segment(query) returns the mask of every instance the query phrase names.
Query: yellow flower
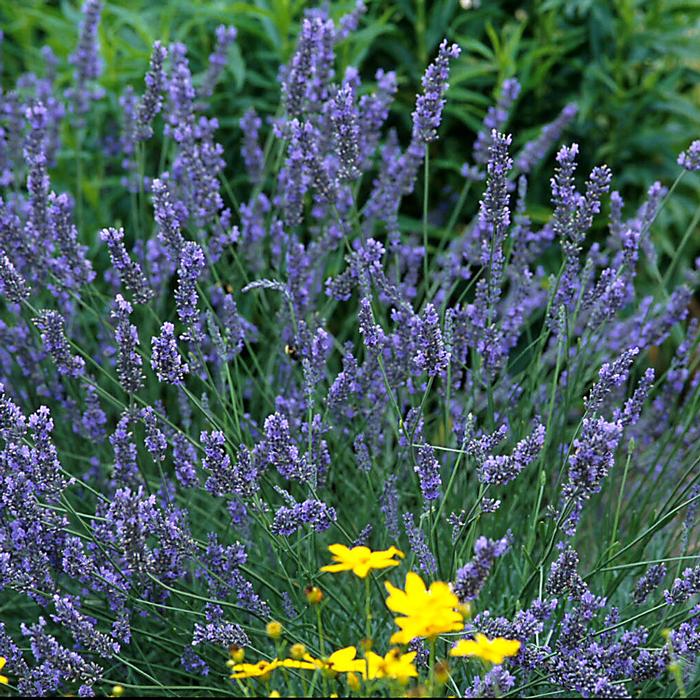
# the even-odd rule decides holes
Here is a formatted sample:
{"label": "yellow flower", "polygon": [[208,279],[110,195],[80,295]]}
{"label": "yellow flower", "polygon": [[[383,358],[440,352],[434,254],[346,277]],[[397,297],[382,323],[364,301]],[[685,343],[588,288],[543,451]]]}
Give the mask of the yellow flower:
{"label": "yellow flower", "polygon": [[484,634],[477,633],[474,640],[459,640],[455,646],[449,652],[451,656],[462,656],[477,657],[494,664],[501,664],[505,658],[513,656],[517,654],[521,646],[521,642],[517,640],[510,640],[503,638],[488,639]]}
{"label": "yellow flower", "polygon": [[394,612],[403,613],[402,617],[395,618],[396,625],[401,629],[391,637],[391,643],[407,644],[415,637],[433,638],[443,633],[459,631],[463,630],[463,609],[458,599],[447,584],[443,582],[433,582],[428,589],[419,575],[410,571],[406,577],[405,591],[395,587],[390,582],[385,583],[389,595],[386,601],[387,607]]}
{"label": "yellow flower", "polygon": [[273,690],[269,693],[268,697],[273,698],[280,698],[281,696],[278,690]]}
{"label": "yellow flower", "polygon": [[405,684],[411,677],[418,677],[418,673],[413,662],[416,656],[416,652],[402,654],[399,648],[394,648],[383,657],[371,651],[367,653],[366,657],[370,680],[385,678],[395,679]]}
{"label": "yellow flower", "polygon": [[245,663],[235,665],[233,668],[234,673],[230,676],[232,679],[255,678],[264,677],[282,665],[278,659],[274,659],[270,662],[262,660],[255,664]]}
{"label": "yellow flower", "polygon": [[337,673],[343,673],[362,672],[366,667],[366,662],[361,659],[357,659],[357,650],[353,645],[333,652],[329,657],[322,659],[317,659],[306,653],[302,660],[289,659],[279,662],[281,666],[288,668],[331,671]]}
{"label": "yellow flower", "polygon": [[124,694],[125,690],[123,686],[119,685],[116,685],[112,687],[111,696],[114,697],[118,698],[122,696]]}
{"label": "yellow flower", "polygon": [[[9,679],[5,676],[0,674],[0,684],[7,684],[9,683]],[[6,663],[6,659],[2,657],[0,657],[0,670],[2,670]]]}
{"label": "yellow flower", "polygon": [[277,621],[273,620],[268,622],[266,626],[266,632],[269,637],[273,639],[278,639],[282,635],[283,629],[282,625]]}
{"label": "yellow flower", "polygon": [[351,549],[341,544],[333,544],[328,547],[336,563],[322,567],[320,571],[335,573],[345,571],[351,571],[360,578],[366,578],[372,569],[382,569],[398,565],[401,562],[394,560],[396,556],[403,558],[404,554],[393,546],[386,550],[373,552],[368,547],[362,546],[355,547]]}

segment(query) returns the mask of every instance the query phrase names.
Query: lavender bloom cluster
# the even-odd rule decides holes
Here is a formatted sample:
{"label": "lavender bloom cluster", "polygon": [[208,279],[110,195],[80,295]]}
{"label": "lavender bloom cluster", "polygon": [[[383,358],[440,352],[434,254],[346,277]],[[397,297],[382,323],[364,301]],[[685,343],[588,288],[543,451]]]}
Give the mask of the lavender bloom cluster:
{"label": "lavender bloom cluster", "polygon": [[[666,200],[667,185],[653,182],[637,210],[628,212],[605,164],[578,175],[580,145],[561,143],[578,107],[570,104],[529,143],[505,131],[521,90],[516,78],[504,81],[496,104],[487,111],[463,172],[477,196],[451,221],[443,206],[413,192],[423,164],[428,191],[449,92],[450,73],[464,60],[458,46],[442,40],[424,73],[407,130],[390,115],[400,80],[392,70],[379,69],[367,79],[355,65],[340,72],[336,58],[364,20],[364,2],[334,21],[330,2],[305,14],[291,59],[279,71],[279,109],[269,95],[219,123],[212,115],[241,27],[218,26],[202,70],[181,43],[154,42],[142,89],[128,88],[119,98],[121,133],[103,156],[118,174],[100,191],[129,212],[90,230],[82,215],[86,187],[60,193],[59,120],[71,110],[80,138],[96,136],[101,109],[99,29],[103,3],[86,0],[71,61],[74,83],[62,94],[54,83],[56,58],[45,52],[49,74],[0,93],[0,653],[13,691],[23,695],[109,694],[116,679],[145,692],[241,690],[222,677],[222,652],[268,644],[264,624],[274,617],[295,641],[324,625],[337,645],[355,643],[353,600],[334,596],[315,609],[304,589],[327,586],[317,569],[329,543],[401,548],[426,581],[447,580],[460,601],[475,611],[464,632],[520,640],[518,655],[474,676],[475,666],[453,663],[450,681],[464,698],[532,694],[627,698],[688,685],[700,652],[700,574],[697,531],[700,382],[698,322],[691,320],[695,280],[668,290],[651,231]],[[528,184],[555,150],[550,212],[530,205]],[[678,177],[700,170],[700,140],[678,156]],[[402,215],[424,205],[424,238]],[[379,643],[389,639],[379,615],[370,621]],[[152,158],[152,146],[163,143],[162,157]]]}

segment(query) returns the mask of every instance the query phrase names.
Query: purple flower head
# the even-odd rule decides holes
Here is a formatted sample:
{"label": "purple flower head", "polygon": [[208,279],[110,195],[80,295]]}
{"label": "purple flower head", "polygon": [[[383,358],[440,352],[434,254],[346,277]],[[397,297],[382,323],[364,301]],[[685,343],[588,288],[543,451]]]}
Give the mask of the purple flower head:
{"label": "purple flower head", "polygon": [[90,102],[101,97],[104,93],[101,89],[89,86],[99,77],[101,70],[101,62],[99,57],[98,32],[103,3],[99,0],[85,0],[82,9],[82,14],[78,44],[76,49],[69,59],[74,68],[73,80],[75,85],[66,91],[66,96],[72,101],[74,113],[80,117],[88,113],[90,108]]}
{"label": "purple flower head", "polygon": [[204,269],[206,263],[204,253],[201,247],[196,243],[188,241],[180,249],[177,273],[178,277],[178,283],[175,292],[175,299],[178,316],[188,330],[188,337],[196,338],[198,334],[194,326],[198,317],[197,302],[197,283]]}
{"label": "purple flower head", "polygon": [[281,506],[275,514],[271,529],[273,533],[289,537],[304,526],[309,526],[316,532],[322,532],[330,528],[337,518],[335,509],[321,501],[313,499],[308,499],[290,506]]}
{"label": "purple flower head", "polygon": [[109,659],[120,652],[120,645],[107,634],[97,629],[94,621],[81,612],[75,600],[68,596],[54,595],[53,600],[56,612],[52,617],[55,621],[60,623],[68,630],[79,644],[89,651],[105,659]]}
{"label": "purple flower head", "polygon": [[224,647],[228,650],[232,647],[244,648],[250,644],[249,638],[240,626],[231,622],[219,621],[203,624],[199,623],[195,623],[192,641],[192,646],[197,646],[203,644],[211,644]]}
{"label": "purple flower head", "polygon": [[85,367],[85,362],[81,357],[72,354],[69,342],[65,334],[63,317],[57,312],[52,310],[42,310],[39,315],[34,321],[40,332],[44,347],[55,363],[60,374],[75,377],[83,375]]}
{"label": "purple flower head", "polygon": [[504,80],[496,106],[489,107],[483,123],[483,127],[479,132],[473,148],[473,157],[475,162],[482,165],[486,164],[488,160],[494,132],[502,132],[508,120],[513,104],[520,94],[521,86],[516,78]]}
{"label": "purple flower head", "polygon": [[298,447],[292,440],[288,421],[280,412],[271,415],[266,418],[264,428],[265,437],[264,444],[268,463],[275,468],[284,478],[308,483],[311,479],[313,470],[304,457],[300,455]]}
{"label": "purple flower head", "polygon": [[398,477],[393,474],[388,476],[385,482],[382,495],[380,501],[380,510],[384,516],[384,520],[387,531],[391,538],[395,540],[399,537],[400,532],[399,523],[399,495],[397,485]]}
{"label": "purple flower head", "polygon": [[189,371],[188,365],[182,359],[178,351],[173,324],[166,321],[162,326],[160,335],[151,339],[152,348],[151,365],[159,380],[175,385],[182,384]]}
{"label": "purple flower head", "polygon": [[440,465],[438,461],[435,457],[434,448],[430,445],[423,445],[417,449],[417,462],[413,470],[418,474],[422,494],[425,501],[430,501],[437,500],[440,496],[441,479],[440,472]]}
{"label": "purple flower head", "polygon": [[232,26],[221,25],[216,28],[216,44],[214,52],[209,57],[209,65],[203,81],[199,96],[205,98],[209,98],[213,93],[216,85],[226,65],[229,47],[235,42],[237,36],[237,32],[236,28]]}
{"label": "purple flower head", "polygon": [[557,118],[543,127],[539,136],[525,144],[516,159],[515,166],[523,173],[530,173],[538,163],[544,160],[550,150],[559,139],[566,128],[574,119],[578,111],[577,105],[572,103],[565,106]]}
{"label": "purple flower head", "polygon": [[519,473],[538,456],[544,444],[545,436],[545,427],[540,424],[535,429],[532,434],[520,441],[516,446],[511,455],[489,456],[483,461],[478,473],[479,480],[483,483],[505,485],[517,477]]}
{"label": "purple flower head", "polygon": [[367,7],[363,0],[356,0],[354,8],[349,12],[340,18],[334,39],[336,42],[340,42],[357,30],[361,17],[365,14]]}
{"label": "purple flower head", "polygon": [[427,542],[424,534],[420,527],[416,526],[413,514],[408,512],[403,515],[404,526],[411,550],[417,559],[419,567],[423,570],[426,575],[433,576],[437,571],[437,564],[436,559]]}
{"label": "purple flower head", "polygon": [[630,369],[640,350],[636,347],[632,347],[625,351],[613,363],[604,363],[599,371],[599,379],[593,387],[585,402],[587,411],[591,414],[598,412],[602,405],[605,399],[615,388],[619,387],[627,381]]}
{"label": "purple flower head", "polygon": [[243,136],[243,142],[241,148],[241,152],[246,168],[249,177],[252,183],[257,184],[261,182],[264,169],[264,154],[259,142],[259,132],[262,125],[262,121],[256,112],[254,108],[249,108],[240,120],[240,126]]}
{"label": "purple flower head", "polygon": [[496,560],[505,554],[509,549],[512,539],[510,533],[498,540],[492,540],[482,536],[478,538],[474,546],[474,558],[468,563],[457,571],[453,589],[455,593],[462,602],[473,600],[478,596],[486,581]]}
{"label": "purple flower head", "polygon": [[198,483],[196,470],[197,456],[195,447],[183,433],[178,432],[173,435],[172,442],[172,457],[175,470],[175,475],[179,483],[185,488],[189,488],[194,486]]}
{"label": "purple flower head", "polygon": [[17,270],[8,256],[0,248],[0,296],[4,296],[9,302],[18,303],[29,298],[31,290],[24,278]]}
{"label": "purple flower head", "polygon": [[117,372],[120,382],[127,393],[136,393],[143,385],[145,378],[142,369],[143,361],[139,351],[139,340],[137,328],[129,322],[129,317],[132,312],[132,306],[118,293],[110,316],[115,323],[115,335],[118,345]]}
{"label": "purple flower head", "polygon": [[146,303],[154,296],[154,292],[150,287],[139,263],[131,259],[124,244],[124,229],[108,228],[100,230],[100,238],[107,245],[112,263],[115,271],[126,288],[131,292],[136,303]]}
{"label": "purple flower head", "polygon": [[184,243],[181,231],[180,220],[173,205],[168,185],[163,181],[156,179],[150,184],[153,195],[155,219],[158,225],[158,238],[172,259],[177,260]]}
{"label": "purple flower head", "polygon": [[333,76],[334,55],[333,50],[335,31],[332,20],[319,16],[304,18],[296,49],[290,63],[283,72],[282,93],[288,119],[301,119],[307,110],[311,111],[327,97],[328,87]]}
{"label": "purple flower head", "polygon": [[682,152],[678,157],[678,164],[686,170],[691,172],[700,171],[700,140],[694,140],[687,150]]}
{"label": "purple flower head", "polygon": [[425,372],[432,377],[439,375],[446,370],[449,364],[449,354],[445,348],[439,324],[439,316],[433,304],[427,304],[423,315],[418,324],[417,335],[417,350],[413,360],[419,371]]}
{"label": "purple flower head", "polygon": [[343,180],[353,180],[360,174],[359,165],[359,155],[360,127],[358,110],[355,101],[355,92],[351,84],[345,82],[337,91],[330,104],[330,116],[333,127],[338,160],[338,176]]}
{"label": "purple flower head", "polygon": [[442,117],[442,112],[445,102],[443,96],[448,86],[450,60],[455,59],[460,55],[460,48],[455,44],[449,45],[445,38],[440,45],[437,58],[428,67],[422,79],[423,93],[417,97],[415,110],[412,115],[413,121],[413,128],[412,137],[415,142],[426,144],[438,139],[437,131],[440,125]]}
{"label": "purple flower head", "polygon": [[360,158],[362,165],[366,164],[377,149],[381,135],[381,129],[389,115],[389,108],[397,90],[397,79],[394,71],[386,72],[380,69],[376,72],[377,89],[373,94],[361,96],[359,103],[359,122],[362,127],[362,137],[359,142]]}
{"label": "purple flower head", "polygon": [[163,462],[166,458],[168,444],[167,439],[159,424],[159,419],[152,407],[148,406],[141,410],[140,414],[141,418],[144,422],[146,430],[145,443],[147,449],[154,461],[159,462]]}
{"label": "purple flower head", "polygon": [[367,348],[371,351],[376,351],[380,350],[384,343],[385,339],[384,333],[380,326],[374,322],[371,306],[371,302],[368,298],[364,297],[360,301],[360,308],[358,317],[359,325],[359,331]]}
{"label": "purple flower head", "polygon": [[635,603],[639,605],[643,604],[651,593],[661,584],[667,573],[667,569],[665,564],[661,563],[652,565],[648,568],[645,574],[639,579],[635,585],[633,596]]}
{"label": "purple flower head", "polygon": [[167,50],[159,41],[155,41],[152,50],[148,72],[146,73],[145,80],[146,89],[136,109],[135,124],[135,140],[140,141],[145,141],[151,138],[153,134],[153,121],[162,108],[165,79],[164,63],[167,56]]}
{"label": "purple flower head", "polygon": [[549,576],[546,583],[545,589],[548,594],[559,597],[565,594],[574,599],[580,599],[584,594],[588,592],[588,588],[577,570],[579,563],[579,558],[577,553],[572,547],[566,547],[562,552],[556,561],[552,563]]}

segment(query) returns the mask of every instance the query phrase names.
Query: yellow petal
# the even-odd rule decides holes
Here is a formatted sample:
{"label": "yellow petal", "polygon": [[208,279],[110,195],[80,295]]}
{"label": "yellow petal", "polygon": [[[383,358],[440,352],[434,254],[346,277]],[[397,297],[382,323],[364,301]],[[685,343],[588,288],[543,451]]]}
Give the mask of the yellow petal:
{"label": "yellow petal", "polygon": [[321,567],[320,572],[329,572],[334,573],[339,572],[346,571],[352,568],[350,564],[344,563],[339,563],[335,564],[332,564]]}

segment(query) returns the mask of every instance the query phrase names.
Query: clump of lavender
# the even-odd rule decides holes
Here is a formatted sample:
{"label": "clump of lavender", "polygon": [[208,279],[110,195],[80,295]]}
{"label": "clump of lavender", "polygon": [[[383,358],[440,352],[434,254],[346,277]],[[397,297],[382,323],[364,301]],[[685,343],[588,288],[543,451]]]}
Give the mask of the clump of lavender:
{"label": "clump of lavender", "polygon": [[[695,560],[700,391],[698,322],[690,320],[695,273],[673,290],[678,253],[660,281],[669,253],[655,250],[657,220],[670,192],[666,182],[653,182],[639,202],[624,202],[604,165],[579,178],[576,165],[588,146],[559,143],[577,108],[569,104],[528,143],[505,132],[520,93],[517,78],[504,80],[497,103],[488,110],[471,154],[445,154],[439,145],[449,78],[460,48],[442,40],[423,77],[410,126],[389,112],[399,84],[395,72],[379,68],[368,81],[358,66],[337,67],[359,54],[352,35],[367,7],[360,1],[338,20],[332,3],[305,11],[290,62],[279,70],[280,106],[254,71],[220,124],[214,95],[237,31],[221,25],[207,66],[184,44],[154,42],[143,93],[127,85],[87,118],[98,91],[100,2],[85,2],[69,92],[59,94],[60,60],[44,48],[45,72],[22,75],[0,95],[0,587],[4,595],[0,650],[11,685],[24,695],[91,695],[120,678],[156,692],[182,687],[184,675],[206,675],[209,691],[241,690],[223,676],[222,647],[246,647],[246,662],[280,654],[263,625],[280,619],[286,639],[303,642],[315,656],[356,644],[367,631],[346,616],[370,603],[369,630],[379,644],[396,630],[372,583],[363,595],[348,577],[319,572],[331,543],[408,552],[397,569],[372,573],[397,583],[414,570],[428,583],[448,581],[461,602],[475,607],[461,634],[520,641],[519,653],[484,671],[470,661],[450,659],[450,691],[467,697],[523,693],[613,697],[693,690],[690,670],[700,654],[700,568]],[[59,123],[69,107],[80,150],[78,190],[65,175]],[[326,684],[297,684],[308,668],[263,679],[291,696]],[[536,197],[548,187],[535,176],[550,150],[557,150],[549,212]],[[412,640],[419,677],[409,694],[430,674],[426,641]],[[679,157],[679,174],[700,169],[697,141]],[[98,193],[102,247],[93,246],[95,220],[84,204]],[[459,177],[453,164],[466,161],[461,195],[434,186]],[[100,120],[118,103],[120,132]],[[421,165],[426,189],[413,201]]]}

